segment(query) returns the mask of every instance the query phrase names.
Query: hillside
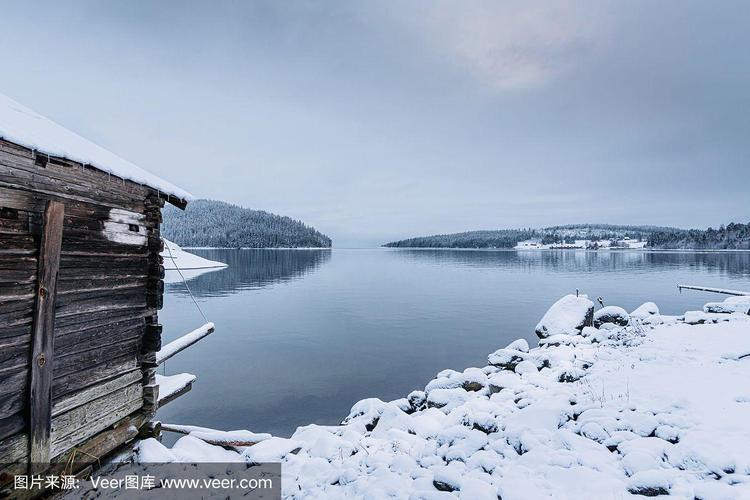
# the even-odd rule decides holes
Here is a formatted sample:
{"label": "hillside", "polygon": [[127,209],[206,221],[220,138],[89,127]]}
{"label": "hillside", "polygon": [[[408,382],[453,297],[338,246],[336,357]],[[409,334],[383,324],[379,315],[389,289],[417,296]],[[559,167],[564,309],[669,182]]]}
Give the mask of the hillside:
{"label": "hillside", "polygon": [[208,247],[291,248],[314,247],[326,248],[331,246],[331,239],[325,235],[297,220],[263,211],[248,209],[220,201],[199,199],[189,203],[185,211],[169,206],[163,210],[162,236],[182,246],[191,247]]}
{"label": "hillside", "polygon": [[668,234],[672,231],[682,231],[674,228],[651,226],[637,226],[598,224],[579,224],[575,225],[554,226],[540,229],[512,229],[473,231],[458,233],[418,237],[387,243],[385,247],[406,248],[512,248],[520,241],[532,239],[537,239],[544,243],[552,243],[575,239],[620,239],[627,237],[634,239],[647,239],[651,234],[658,233]]}
{"label": "hillside", "polygon": [[750,224],[730,223],[717,229],[709,228],[705,230],[692,229],[688,230],[658,231],[651,234],[648,239],[648,246],[653,248],[672,249],[709,249],[713,250],[734,249],[750,250]]}

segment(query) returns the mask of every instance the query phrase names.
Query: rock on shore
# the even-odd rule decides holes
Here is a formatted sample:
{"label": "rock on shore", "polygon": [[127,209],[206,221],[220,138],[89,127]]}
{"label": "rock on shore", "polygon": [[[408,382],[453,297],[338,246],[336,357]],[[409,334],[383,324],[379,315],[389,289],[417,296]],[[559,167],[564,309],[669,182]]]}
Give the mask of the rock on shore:
{"label": "rock on shore", "polygon": [[545,338],[554,335],[564,334],[573,335],[580,333],[585,326],[591,326],[593,321],[594,309],[594,303],[585,296],[579,296],[570,294],[565,296],[556,302],[546,313],[536,327],[535,332],[539,338]]}

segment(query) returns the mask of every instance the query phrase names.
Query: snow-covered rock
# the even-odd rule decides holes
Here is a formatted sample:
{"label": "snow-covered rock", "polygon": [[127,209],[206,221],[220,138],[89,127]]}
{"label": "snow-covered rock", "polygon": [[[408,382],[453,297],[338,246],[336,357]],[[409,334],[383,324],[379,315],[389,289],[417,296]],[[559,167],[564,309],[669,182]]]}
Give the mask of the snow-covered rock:
{"label": "snow-covered rock", "polygon": [[606,306],[596,311],[593,318],[594,326],[598,328],[602,325],[608,323],[620,326],[625,326],[629,325],[630,317],[627,312],[623,308],[616,306]]}
{"label": "snow-covered rock", "polygon": [[507,346],[506,345],[506,349],[511,350],[520,351],[528,354],[530,348],[528,343],[525,339],[521,338],[514,341]]}
{"label": "snow-covered rock", "polygon": [[275,437],[264,440],[257,444],[246,448],[242,455],[245,460],[250,463],[278,462],[285,458],[288,454],[295,453],[301,449],[303,443],[296,440]]}
{"label": "snow-covered rock", "polygon": [[630,317],[637,319],[642,320],[650,316],[660,315],[659,307],[653,302],[645,302],[637,308],[630,313]]}
{"label": "snow-covered rock", "polygon": [[718,313],[729,314],[733,313],[750,314],[750,296],[740,296],[736,297],[731,297],[722,302],[711,302],[704,305],[703,311],[707,313]]}
{"label": "snow-covered rock", "polygon": [[528,360],[525,360],[516,365],[514,371],[519,374],[532,373],[537,373],[538,369],[534,363]]}
{"label": "snow-covered rock", "polygon": [[488,364],[507,370],[514,370],[517,364],[525,360],[527,356],[524,352],[516,350],[504,348],[505,349],[499,349],[488,356]]}
{"label": "snow-covered rock", "polygon": [[594,306],[593,302],[587,298],[582,296],[576,296],[571,294],[565,296],[556,302],[545,314],[535,328],[535,332],[539,338],[545,338],[552,335],[563,334],[574,335],[580,333],[585,326],[591,326],[593,322]]}
{"label": "snow-covered rock", "polygon": [[706,323],[709,317],[706,312],[700,311],[689,311],[684,314],[683,319],[686,324],[694,325]]}

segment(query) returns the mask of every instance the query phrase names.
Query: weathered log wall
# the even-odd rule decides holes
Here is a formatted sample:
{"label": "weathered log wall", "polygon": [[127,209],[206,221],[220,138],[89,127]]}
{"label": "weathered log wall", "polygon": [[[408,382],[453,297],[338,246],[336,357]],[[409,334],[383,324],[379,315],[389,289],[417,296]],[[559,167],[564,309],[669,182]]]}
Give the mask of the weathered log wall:
{"label": "weathered log wall", "polygon": [[54,310],[54,344],[52,366],[50,459],[54,462],[78,447],[89,450],[94,442],[99,453],[111,450],[122,435],[132,439],[132,432],[119,431],[122,421],[144,422],[155,412],[155,352],[160,347],[161,328],[156,317],[162,302],[164,268],[159,253],[162,247],[159,230],[163,197],[154,190],[72,161],[49,157],[0,139],[0,463],[29,460],[29,388],[33,317],[37,293],[39,249],[45,206],[51,200],[64,203],[62,242]]}

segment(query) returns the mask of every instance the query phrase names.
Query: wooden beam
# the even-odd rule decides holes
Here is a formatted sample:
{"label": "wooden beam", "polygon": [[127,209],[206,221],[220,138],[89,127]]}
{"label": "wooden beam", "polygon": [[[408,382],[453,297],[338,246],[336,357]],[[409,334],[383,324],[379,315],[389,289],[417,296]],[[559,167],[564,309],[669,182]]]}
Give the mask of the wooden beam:
{"label": "wooden beam", "polygon": [[214,332],[215,327],[213,322],[208,322],[202,326],[163,346],[161,350],[156,353],[156,360],[159,365],[168,359]]}
{"label": "wooden beam", "polygon": [[52,399],[51,395],[54,342],[54,329],[56,285],[59,266],[63,226],[64,204],[56,201],[49,201],[46,206],[43,221],[43,229],[39,253],[36,301],[33,319],[30,394],[29,460],[31,464],[48,464],[50,460],[50,444]]}
{"label": "wooden beam", "polygon": [[698,286],[690,285],[677,285],[680,292],[684,289],[703,291],[723,294],[737,296],[746,296],[750,295],[750,292],[745,291],[724,289],[719,288]]}
{"label": "wooden beam", "polygon": [[270,434],[256,434],[246,430],[224,431],[195,426],[161,423],[161,430],[164,431],[187,435],[197,438],[211,445],[227,447],[247,447],[252,446],[270,437]]}

